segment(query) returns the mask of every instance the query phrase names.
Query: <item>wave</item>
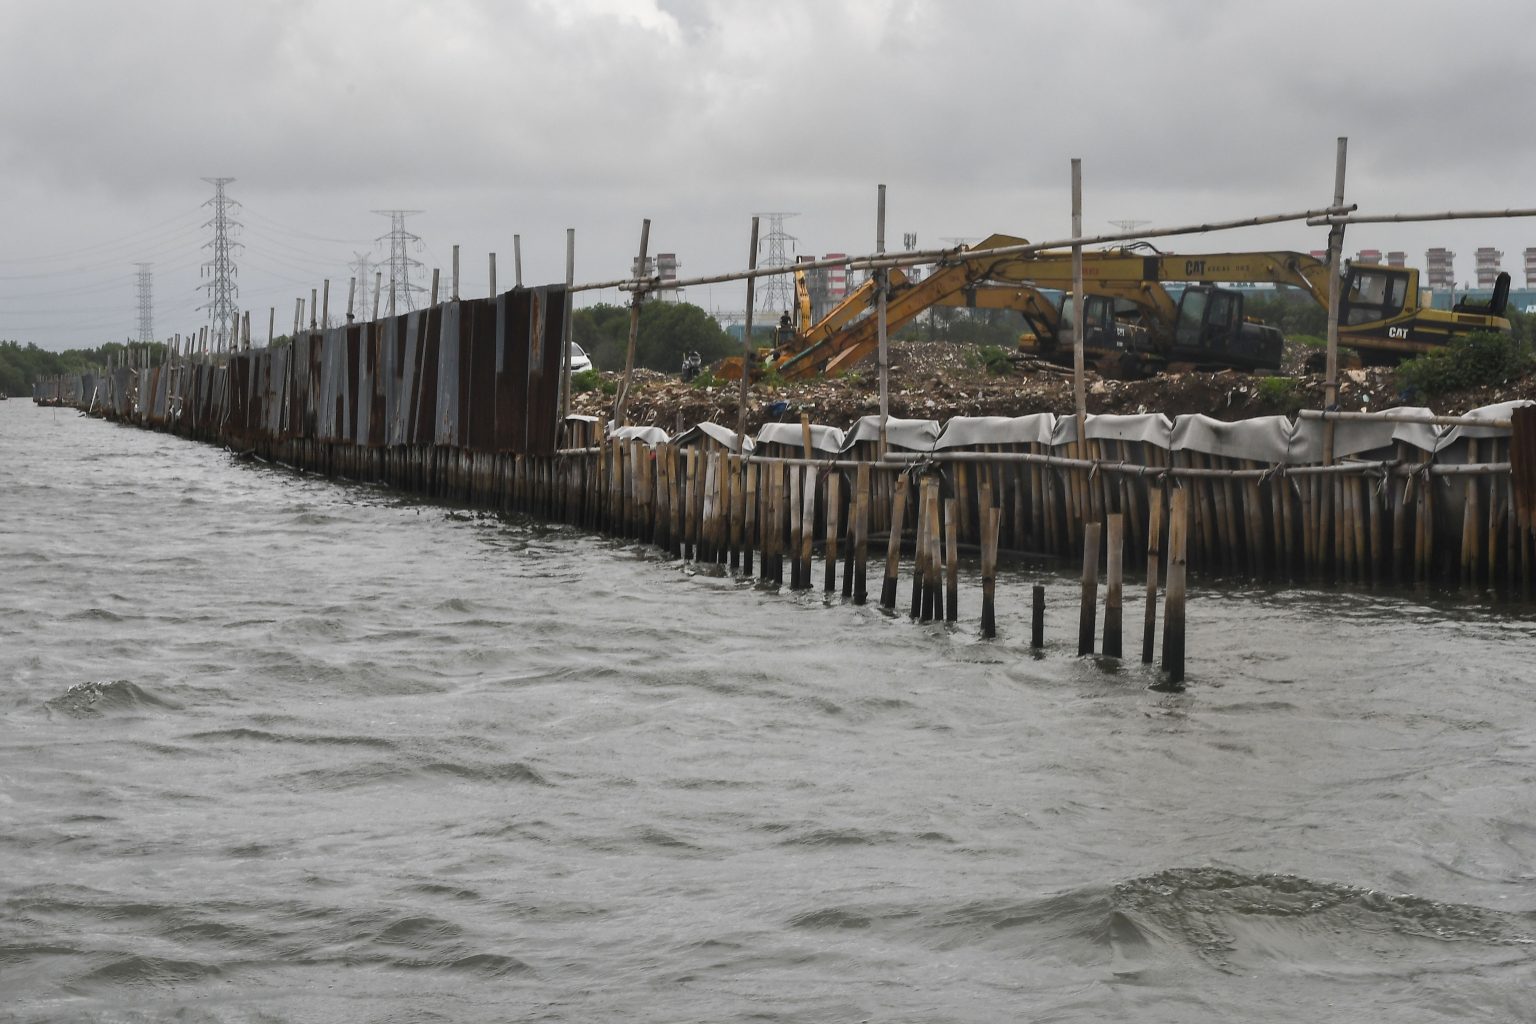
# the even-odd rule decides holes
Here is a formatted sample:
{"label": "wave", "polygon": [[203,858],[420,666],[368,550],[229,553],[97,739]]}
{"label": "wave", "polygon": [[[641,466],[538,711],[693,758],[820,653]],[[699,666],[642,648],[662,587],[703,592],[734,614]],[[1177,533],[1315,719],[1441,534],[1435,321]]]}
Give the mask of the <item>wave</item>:
{"label": "wave", "polygon": [[150,710],[181,710],[181,705],[157,696],[127,680],[112,681],[93,681],[74,684],[63,694],[44,703],[46,708],[74,717],[87,717],[95,715]]}
{"label": "wave", "polygon": [[1500,911],[1283,874],[1249,874],[1217,867],[1173,868],[1115,884],[1087,886],[1034,899],[981,901],[943,908],[902,904],[837,904],[800,910],[785,922],[794,929],[901,929],[929,948],[948,950],[979,946],[1063,959],[1086,967],[1109,967],[1117,976],[1132,977],[1150,968],[1179,967],[1235,975],[1281,970],[1315,976],[1346,978],[1374,972],[1400,974],[1406,962],[1428,971],[1438,963],[1458,971],[1479,963],[1491,965],[1536,957],[1536,914]]}

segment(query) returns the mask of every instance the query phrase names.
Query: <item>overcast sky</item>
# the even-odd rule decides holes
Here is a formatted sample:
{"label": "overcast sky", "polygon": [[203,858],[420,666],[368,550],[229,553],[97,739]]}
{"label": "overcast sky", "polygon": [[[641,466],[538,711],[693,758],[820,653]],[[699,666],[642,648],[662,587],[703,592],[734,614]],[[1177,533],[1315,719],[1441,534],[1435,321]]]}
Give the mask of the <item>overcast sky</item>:
{"label": "overcast sky", "polygon": [[[487,252],[498,253],[498,285],[511,285],[513,234],[521,235],[525,283],[563,280],[565,229],[575,228],[578,283],[623,277],[649,217],[651,252],[677,252],[685,278],[745,267],[751,214],[785,210],[797,253],[873,251],[877,184],[888,185],[888,246],[915,232],[922,248],[999,231],[1042,240],[1070,234],[1070,158],[1083,158],[1086,233],[1109,231],[1116,219],[1171,225],[1325,206],[1332,192],[1336,137],[1349,137],[1348,197],[1373,213],[1536,206],[1531,106],[1536,94],[1536,4],[1397,2],[1027,2],[1016,0],[275,0],[220,4],[182,0],[0,0],[0,209],[0,337],[57,350],[138,336],[135,262],[153,262],[154,330],[162,338],[207,324],[199,267],[208,258],[211,176],[236,178],[239,299],[264,343],[270,306],[282,334],[292,325],[294,299],[330,278],[333,310],[342,307],[356,253],[383,258],[384,208],[421,210],[406,225],[422,239],[411,255],[447,275],[454,243],[461,246],[463,294],[485,294]],[[1419,267],[1429,245],[1454,249],[1458,281],[1472,278],[1472,250],[1494,244],[1522,287],[1521,250],[1536,245],[1536,220],[1351,228],[1345,249],[1404,249]],[[1324,231],[1295,225],[1164,242],[1177,251],[1323,247]],[[685,298],[707,308],[741,309],[743,287],[691,288]]]}

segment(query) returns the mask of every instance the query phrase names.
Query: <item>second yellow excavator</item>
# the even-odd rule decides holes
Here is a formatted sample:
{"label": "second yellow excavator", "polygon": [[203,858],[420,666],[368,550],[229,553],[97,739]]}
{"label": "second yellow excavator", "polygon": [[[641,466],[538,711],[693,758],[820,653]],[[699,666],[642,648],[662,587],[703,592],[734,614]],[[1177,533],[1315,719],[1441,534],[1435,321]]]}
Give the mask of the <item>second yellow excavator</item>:
{"label": "second yellow excavator", "polygon": [[[1328,302],[1328,265],[1311,255],[1295,252],[1162,253],[1146,245],[1083,253],[1086,355],[1105,371],[1145,373],[1173,363],[1252,370],[1277,370],[1284,341],[1279,330],[1244,316],[1244,291],[1225,284],[1266,284],[1299,288],[1325,308]],[[1018,309],[1031,324],[1034,348],[1045,358],[1071,361],[1070,302],[1064,297],[1052,301],[1041,290],[1071,291],[1071,251],[1054,250],[1022,255],[988,256],[988,250],[1028,244],[1021,238],[996,233],[972,247],[945,257],[922,280],[910,281],[892,270],[887,298],[887,327],[893,332],[932,305],[989,305]],[[1441,346],[1454,336],[1481,330],[1510,331],[1507,317],[1508,274],[1502,275],[1489,303],[1440,311],[1422,303],[1417,269],[1346,263],[1340,280],[1340,341],[1369,362],[1391,362]],[[844,371],[871,354],[877,343],[873,283],[867,282],[826,317],[778,349],[770,362],[788,378]]]}

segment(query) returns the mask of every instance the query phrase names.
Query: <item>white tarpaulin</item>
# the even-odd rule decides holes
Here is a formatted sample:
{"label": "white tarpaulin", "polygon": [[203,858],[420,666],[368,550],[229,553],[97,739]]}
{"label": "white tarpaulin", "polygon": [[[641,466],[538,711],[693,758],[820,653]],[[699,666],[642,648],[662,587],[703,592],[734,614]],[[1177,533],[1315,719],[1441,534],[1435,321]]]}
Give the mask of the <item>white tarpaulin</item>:
{"label": "white tarpaulin", "polygon": [[1198,452],[1209,455],[1250,460],[1269,464],[1305,462],[1305,456],[1296,451],[1293,424],[1286,416],[1273,416],[1230,422],[1199,414],[1178,416],[1174,423],[1170,450]]}
{"label": "white tarpaulin", "polygon": [[[795,449],[798,456],[803,450],[803,435],[800,423],[765,423],[756,434],[756,445],[778,444]],[[843,432],[837,428],[813,423],[810,427],[813,451],[822,454],[839,454],[843,449]]]}
{"label": "white tarpaulin", "polygon": [[1157,413],[1127,415],[1103,414],[1086,417],[1086,432],[1090,440],[1115,440],[1148,443],[1167,450],[1172,443],[1173,423],[1165,415]]}
{"label": "white tarpaulin", "polygon": [[1050,444],[1055,417],[1048,412],[1017,417],[958,417],[947,422],[933,446],[935,450],[986,445]]}
{"label": "white tarpaulin", "polygon": [[653,448],[660,444],[668,443],[669,437],[665,431],[655,426],[625,426],[610,430],[609,437],[625,441],[634,440],[639,440]]}
{"label": "white tarpaulin", "polygon": [[[737,434],[735,430],[713,422],[703,422],[689,428],[675,438],[674,442],[680,446],[688,446],[705,437],[733,452],[737,451]],[[752,436],[748,436],[744,438],[746,448],[749,453],[755,445]]]}
{"label": "white tarpaulin", "polygon": [[[887,419],[887,440],[890,448],[916,452],[930,452],[940,432],[939,422],[932,420],[906,419],[891,417]],[[858,420],[844,437],[843,451],[858,443],[878,441],[880,429],[880,416],[868,415]]]}

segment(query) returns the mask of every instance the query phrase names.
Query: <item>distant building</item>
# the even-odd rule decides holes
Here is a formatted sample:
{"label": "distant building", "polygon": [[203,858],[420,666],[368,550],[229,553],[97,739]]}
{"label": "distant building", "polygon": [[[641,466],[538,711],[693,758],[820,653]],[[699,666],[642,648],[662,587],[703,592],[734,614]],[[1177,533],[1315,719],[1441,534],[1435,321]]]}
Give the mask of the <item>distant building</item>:
{"label": "distant building", "polygon": [[660,285],[656,297],[659,301],[675,303],[681,301],[681,289],[677,286],[679,263],[675,253],[659,253],[656,257],[656,273],[660,280]]}
{"label": "distant building", "polygon": [[1406,253],[1403,251],[1389,251],[1386,255],[1388,266],[1394,268],[1402,268],[1406,267]]}
{"label": "distant building", "polygon": [[1500,270],[1503,253],[1491,247],[1479,247],[1475,252],[1475,268],[1477,287],[1481,289],[1492,289]]}
{"label": "distant building", "polygon": [[1536,248],[1525,248],[1524,253],[1525,283],[1527,289],[1536,288]]}
{"label": "distant building", "polygon": [[1454,263],[1455,253],[1443,247],[1436,247],[1426,251],[1426,268],[1427,286],[1434,291],[1452,292],[1455,286]]}
{"label": "distant building", "polygon": [[1355,259],[1356,263],[1368,265],[1379,265],[1382,261],[1382,254],[1381,250],[1375,249],[1363,249],[1358,252]]}
{"label": "distant building", "polygon": [[[827,290],[828,297],[834,300],[839,300],[847,296],[848,290],[848,268],[844,265],[826,268]],[[844,260],[848,257],[846,253],[827,253],[822,260]]]}

